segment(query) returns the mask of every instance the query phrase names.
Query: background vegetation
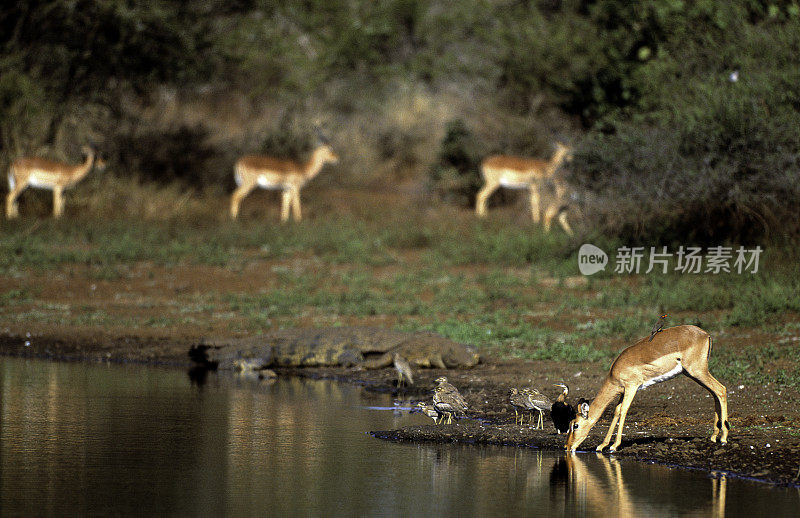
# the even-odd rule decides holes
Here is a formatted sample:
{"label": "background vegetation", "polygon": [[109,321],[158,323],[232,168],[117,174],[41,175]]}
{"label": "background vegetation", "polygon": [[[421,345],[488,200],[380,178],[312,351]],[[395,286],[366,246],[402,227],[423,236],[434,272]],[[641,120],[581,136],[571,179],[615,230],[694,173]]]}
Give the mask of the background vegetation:
{"label": "background vegetation", "polygon": [[[91,175],[67,195],[65,220],[50,221],[50,193],[28,190],[21,198],[21,220],[0,222],[0,315],[10,327],[37,325],[117,327],[131,333],[148,327],[247,332],[273,327],[367,323],[406,329],[431,329],[506,357],[606,362],[630,339],[647,333],[655,315],[667,311],[675,323],[697,323],[723,339],[712,360],[723,377],[800,386],[796,347],[800,298],[797,245],[800,232],[800,7],[796,1],[445,0],[280,0],[124,1],[114,0],[36,0],[0,5],[0,167],[25,154],[77,162],[81,144],[94,141],[110,163],[106,172]],[[488,221],[477,221],[469,209],[479,186],[478,163],[495,152],[548,157],[556,140],[570,142],[577,151],[565,174],[580,194],[572,207],[577,238],[529,224],[524,197],[501,191],[492,197],[495,206]],[[763,245],[759,275],[600,275],[576,278],[577,248],[586,241],[610,251],[622,245]],[[254,151],[304,159],[314,144],[314,124],[321,124],[342,159],[304,189],[304,222],[277,226],[277,196],[256,192],[244,203],[241,221],[227,221],[226,208],[236,156]],[[208,286],[197,292],[173,291],[162,297],[159,276],[169,278],[175,264],[245,277],[250,268],[269,269],[268,283],[239,291]],[[140,294],[123,292],[108,307],[45,291],[43,271],[120,290],[139,285]]]}
{"label": "background vegetation", "polygon": [[[797,204],[800,138],[800,5],[794,0],[771,1],[471,0],[302,1],[216,0],[196,1],[37,0],[0,6],[0,166],[25,153],[76,161],[82,143],[94,140],[111,162],[105,181],[179,183],[179,189],[215,189],[220,197],[231,190],[231,165],[239,153],[257,151],[304,157],[313,141],[313,123],[322,123],[343,158],[340,168],[317,179],[323,185],[358,187],[432,184],[447,202],[468,205],[477,187],[477,162],[493,151],[547,157],[556,139],[572,142],[578,149],[568,176],[582,190],[581,210],[593,229],[628,242],[796,242],[800,227]],[[514,201],[515,196],[497,194],[494,201]]]}

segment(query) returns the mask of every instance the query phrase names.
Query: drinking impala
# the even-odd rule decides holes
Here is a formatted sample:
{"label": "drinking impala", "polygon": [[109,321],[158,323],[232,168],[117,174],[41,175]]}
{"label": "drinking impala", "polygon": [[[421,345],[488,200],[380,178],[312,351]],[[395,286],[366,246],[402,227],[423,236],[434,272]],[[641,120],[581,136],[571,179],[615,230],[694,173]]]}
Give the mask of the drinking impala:
{"label": "drinking impala", "polygon": [[596,450],[601,451],[609,444],[616,424],[618,424],[616,440],[609,449],[611,453],[619,448],[627,412],[637,391],[683,373],[709,391],[715,399],[714,431],[710,440],[726,444],[729,431],[726,388],[709,373],[708,360],[712,345],[710,334],[695,326],[683,325],[665,329],[655,335],[652,341],[644,338],[624,350],[614,362],[599,391],[589,407],[571,422],[565,447],[568,451],[575,451],[585,439],[612,400],[619,397],[609,429],[604,439]]}

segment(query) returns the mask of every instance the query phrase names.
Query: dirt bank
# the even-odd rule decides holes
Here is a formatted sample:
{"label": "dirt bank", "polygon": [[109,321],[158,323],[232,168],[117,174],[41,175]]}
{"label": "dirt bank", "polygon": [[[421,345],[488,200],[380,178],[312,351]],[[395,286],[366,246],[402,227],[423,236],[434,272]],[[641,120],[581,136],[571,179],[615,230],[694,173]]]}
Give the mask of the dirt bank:
{"label": "dirt bank", "polygon": [[[728,386],[732,429],[728,446],[715,445],[708,440],[713,421],[713,401],[701,387],[684,377],[678,377],[639,393],[629,413],[622,448],[616,455],[647,461],[730,473],[781,484],[797,484],[800,465],[800,414],[795,406],[783,403],[798,396],[768,387]],[[563,448],[564,436],[557,435],[548,421],[544,431],[514,424],[514,413],[507,401],[508,387],[532,385],[555,396],[559,390],[552,384],[564,381],[571,386],[571,397],[593,397],[605,374],[599,365],[551,362],[496,361],[489,359],[473,369],[459,371],[431,369],[418,372],[415,387],[398,392],[394,387],[395,373],[392,369],[360,370],[337,368],[291,369],[278,370],[279,374],[334,379],[366,385],[369,390],[391,392],[399,398],[412,402],[428,399],[436,377],[444,374],[462,391],[470,405],[470,419],[458,421],[451,425],[413,426],[398,430],[373,432],[376,437],[388,440],[487,443],[553,449]],[[191,334],[164,336],[134,336],[110,333],[99,335],[91,330],[69,329],[58,334],[34,333],[22,335],[6,332],[0,335],[0,355],[45,358],[54,360],[161,364],[189,369],[188,347],[198,339]],[[607,414],[595,428],[584,446],[591,449],[598,444],[608,425],[611,416]]]}

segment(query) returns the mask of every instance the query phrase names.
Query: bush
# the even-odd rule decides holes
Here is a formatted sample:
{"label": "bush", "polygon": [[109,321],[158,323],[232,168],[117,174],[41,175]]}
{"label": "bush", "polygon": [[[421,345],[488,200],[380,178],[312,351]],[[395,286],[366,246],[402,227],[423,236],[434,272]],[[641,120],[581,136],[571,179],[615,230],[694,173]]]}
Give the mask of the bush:
{"label": "bush", "polygon": [[[209,185],[232,183],[232,162],[223,168],[222,152],[207,142],[208,132],[204,127],[180,125],[175,127],[155,128],[147,126],[131,127],[121,132],[105,144],[105,152],[123,175],[166,184],[178,181],[183,185],[199,188]],[[213,177],[208,171],[216,171]],[[220,164],[216,168],[211,164]]]}
{"label": "bush", "polygon": [[[590,219],[599,223],[605,232],[648,243],[715,244],[733,241],[751,243],[800,234],[795,201],[800,192],[800,103],[799,74],[792,62],[791,49],[800,45],[800,24],[795,17],[779,26],[742,24],[717,32],[673,43],[669,51],[638,71],[635,80],[642,95],[639,113],[619,113],[605,120],[602,131],[593,131],[576,156],[573,178],[598,195],[597,202],[590,209]],[[735,69],[739,77],[730,78]]]}
{"label": "bush", "polygon": [[446,133],[441,142],[437,160],[429,170],[429,181],[434,192],[445,201],[462,206],[474,206],[475,197],[483,182],[479,172],[480,162],[478,147],[472,133],[461,119],[455,119],[447,124]]}

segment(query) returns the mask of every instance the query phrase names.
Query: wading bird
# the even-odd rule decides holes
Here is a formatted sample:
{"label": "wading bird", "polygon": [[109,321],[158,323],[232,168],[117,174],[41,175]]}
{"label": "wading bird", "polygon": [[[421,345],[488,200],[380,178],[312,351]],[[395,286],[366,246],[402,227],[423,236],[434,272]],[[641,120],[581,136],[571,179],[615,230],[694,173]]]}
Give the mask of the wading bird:
{"label": "wading bird", "polygon": [[397,372],[398,376],[397,386],[399,387],[403,385],[406,379],[409,385],[414,385],[413,376],[413,371],[408,361],[398,353],[394,352],[393,355],[393,365]]}
{"label": "wading bird", "polygon": [[6,215],[9,220],[19,216],[17,197],[28,187],[53,191],[53,217],[60,218],[63,214],[64,205],[63,198],[63,191],[75,185],[87,175],[94,168],[101,169],[106,166],[102,159],[96,158],[96,151],[91,146],[84,146],[82,150],[86,157],[84,163],[77,165],[71,165],[39,158],[21,158],[14,161],[10,166],[8,175],[9,191],[6,198]]}
{"label": "wading bird", "polygon": [[436,409],[434,405],[429,405],[424,402],[420,402],[416,405],[419,408],[419,412],[434,420],[434,424],[439,424],[441,416]]}
{"label": "wading bird", "polygon": [[663,326],[668,315],[663,313],[655,324],[652,330],[648,341],[652,341],[654,336],[659,332],[663,331]]}
{"label": "wading bird", "polygon": [[550,178],[571,154],[571,148],[561,143],[557,143],[556,151],[551,160],[534,159],[500,155],[490,156],[481,163],[481,172],[484,184],[477,195],[476,202],[476,214],[480,217],[486,216],[486,204],[490,195],[500,187],[515,189],[525,189],[529,191],[531,214],[534,223],[538,223],[540,219],[539,201],[540,197],[540,183]]}
{"label": "wading bird", "polygon": [[710,440],[726,444],[729,430],[726,388],[709,373],[708,359],[712,346],[711,336],[699,327],[688,325],[682,325],[665,329],[656,335],[652,342],[644,338],[624,350],[614,362],[594,400],[571,422],[565,446],[568,451],[575,451],[585,439],[612,400],[619,397],[609,429],[603,441],[596,449],[601,452],[610,442],[615,426],[618,426],[616,439],[609,449],[611,453],[620,447],[626,415],[637,391],[683,373],[709,391],[714,398],[715,406],[714,431]]}
{"label": "wading bird", "polygon": [[[535,410],[539,412],[536,429],[543,429],[543,410],[549,408],[551,405],[551,401],[547,396],[532,388],[527,388],[522,391],[526,398],[526,408],[532,411]],[[531,423],[532,421],[532,415],[531,417]]]}
{"label": "wading bird", "polygon": [[569,393],[569,387],[565,384],[555,384],[563,390],[551,407],[551,418],[558,433],[566,433],[569,429],[570,422],[575,418],[577,414],[576,410],[567,400]]}
{"label": "wading bird", "polygon": [[527,395],[521,394],[517,388],[511,388],[509,395],[509,402],[514,409],[515,413],[515,424],[523,424],[524,416],[524,411],[528,409],[527,404]]}
{"label": "wading bird", "polygon": [[251,155],[240,158],[235,165],[234,177],[237,187],[231,197],[230,212],[232,220],[237,218],[241,201],[256,187],[282,191],[281,222],[286,222],[289,218],[290,206],[295,221],[301,221],[300,190],[306,183],[317,175],[326,163],[338,163],[338,157],[322,134],[318,134],[319,144],[314,150],[308,162],[302,164],[294,161],[265,156]]}
{"label": "wading bird", "polygon": [[[433,401],[434,406],[438,412],[446,417],[448,423],[452,423],[452,414],[459,414],[463,415],[468,408],[466,401],[456,388],[448,382],[446,377],[440,377],[435,380],[438,385],[434,390]],[[445,418],[443,417],[440,422]]]}

